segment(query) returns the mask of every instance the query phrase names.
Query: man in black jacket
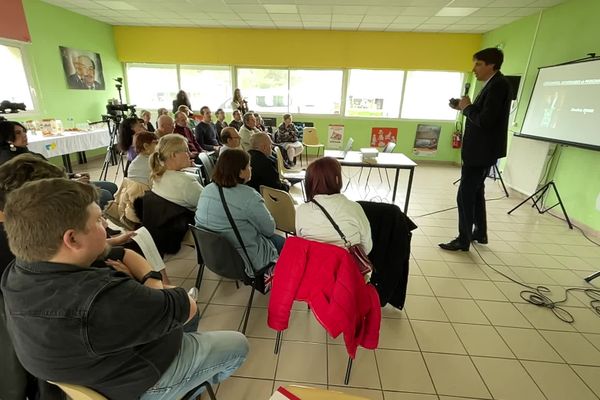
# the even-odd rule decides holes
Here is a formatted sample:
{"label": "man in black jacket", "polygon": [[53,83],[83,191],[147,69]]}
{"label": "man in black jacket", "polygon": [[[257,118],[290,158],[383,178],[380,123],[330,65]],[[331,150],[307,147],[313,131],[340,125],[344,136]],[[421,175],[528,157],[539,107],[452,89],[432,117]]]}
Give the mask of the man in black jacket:
{"label": "man in black jacket", "polygon": [[251,148],[248,152],[251,157],[251,161],[252,175],[251,179],[247,184],[260,192],[260,186],[263,185],[288,192],[289,190],[289,185],[285,184],[280,178],[277,168],[276,160],[271,155],[271,149],[272,143],[268,134],[262,132],[253,134],[250,138],[250,144]]}
{"label": "man in black jacket", "polygon": [[464,96],[457,102],[451,102],[451,107],[462,112],[466,119],[465,131],[461,155],[462,159],[461,180],[457,196],[459,219],[459,236],[450,242],[438,244],[443,249],[453,251],[468,251],[472,240],[485,245],[488,241],[487,234],[484,183],[490,169],[498,160],[506,155],[508,121],[511,98],[511,90],[509,84],[500,71],[504,56],[501,50],[494,48],[487,48],[474,54],[473,58],[474,64],[473,71],[478,81],[484,82],[483,88],[472,104],[469,96]]}

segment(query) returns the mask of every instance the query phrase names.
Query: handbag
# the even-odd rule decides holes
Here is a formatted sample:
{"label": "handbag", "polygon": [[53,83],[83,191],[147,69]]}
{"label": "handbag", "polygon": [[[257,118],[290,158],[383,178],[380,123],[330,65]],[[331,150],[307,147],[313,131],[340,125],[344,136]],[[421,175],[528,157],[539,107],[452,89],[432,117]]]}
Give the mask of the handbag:
{"label": "handbag", "polygon": [[316,200],[312,199],[311,201],[318,206],[329,220],[344,242],[345,246],[350,254],[352,255],[360,271],[363,276],[373,271],[373,266],[367,255],[364,250],[361,244],[351,245],[347,240],[345,236],[333,219],[323,206],[319,204]]}
{"label": "handbag", "polygon": [[[274,276],[274,265],[268,265],[259,271],[255,271],[254,286],[258,291],[264,294],[268,293],[271,288]],[[225,200],[223,188],[217,185],[224,209],[229,221],[238,241],[242,248],[250,266],[254,270],[253,264],[244,244],[241,236],[234,221],[227,204]]]}

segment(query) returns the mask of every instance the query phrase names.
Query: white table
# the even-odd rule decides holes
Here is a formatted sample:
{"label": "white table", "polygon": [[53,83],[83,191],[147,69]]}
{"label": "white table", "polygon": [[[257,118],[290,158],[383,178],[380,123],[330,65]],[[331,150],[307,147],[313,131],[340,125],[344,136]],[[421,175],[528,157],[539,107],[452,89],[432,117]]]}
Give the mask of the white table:
{"label": "white table", "polygon": [[[72,172],[69,154],[83,152],[99,148],[108,146],[110,142],[110,137],[108,128],[104,127],[90,131],[78,132],[65,132],[59,136],[45,136],[33,134],[28,134],[28,149],[33,152],[39,153],[47,158],[62,156],[64,165],[68,172]],[[85,157],[81,157],[80,159],[85,161]]]}
{"label": "white table", "polygon": [[[348,151],[344,159],[338,159],[338,160],[342,166],[348,166],[365,167],[391,169],[395,169],[396,173],[395,172],[394,188],[392,194],[392,203],[395,203],[396,194],[398,183],[399,173],[401,169],[405,169],[409,170],[409,176],[404,208],[404,213],[407,215],[414,173],[414,169],[417,164],[405,155],[401,153],[379,153],[377,157],[367,162],[363,160],[362,155],[360,151]],[[325,150],[324,155],[326,158],[328,155],[328,150]]]}

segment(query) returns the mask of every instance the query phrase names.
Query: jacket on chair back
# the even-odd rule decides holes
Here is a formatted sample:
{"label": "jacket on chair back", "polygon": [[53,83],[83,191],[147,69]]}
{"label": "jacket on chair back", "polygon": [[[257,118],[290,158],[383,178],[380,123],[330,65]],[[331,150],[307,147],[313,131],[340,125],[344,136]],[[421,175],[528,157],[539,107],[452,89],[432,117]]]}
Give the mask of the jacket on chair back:
{"label": "jacket on chair back", "polygon": [[308,240],[296,237],[290,237],[286,241],[275,268],[275,275],[271,292],[268,311],[268,326],[278,331],[284,331],[288,326],[291,308],[294,300],[307,302],[316,318],[334,339],[342,332],[348,353],[354,359],[358,345],[368,349],[377,349],[381,319],[381,311],[377,292],[372,285],[366,284],[354,260],[346,249],[333,245]]}

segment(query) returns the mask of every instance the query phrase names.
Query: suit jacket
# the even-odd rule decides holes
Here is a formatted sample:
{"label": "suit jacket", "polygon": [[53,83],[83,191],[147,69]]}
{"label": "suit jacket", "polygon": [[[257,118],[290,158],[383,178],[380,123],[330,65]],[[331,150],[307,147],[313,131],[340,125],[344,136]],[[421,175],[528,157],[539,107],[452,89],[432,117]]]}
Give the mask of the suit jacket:
{"label": "suit jacket", "polygon": [[276,161],[257,150],[248,150],[251,159],[252,175],[251,180],[247,184],[259,192],[260,192],[260,186],[263,185],[280,190],[289,191],[289,187],[281,181],[276,165]]}
{"label": "suit jacket", "polygon": [[464,166],[489,167],[496,163],[497,159],[506,156],[508,123],[511,99],[511,90],[510,85],[499,70],[488,82],[476,98],[473,104],[463,110],[463,114],[466,118],[466,122],[461,155]]}
{"label": "suit jacket", "polygon": [[77,74],[72,74],[67,77],[67,81],[69,88],[74,89],[85,89],[87,88],[84,83],[79,77]]}

